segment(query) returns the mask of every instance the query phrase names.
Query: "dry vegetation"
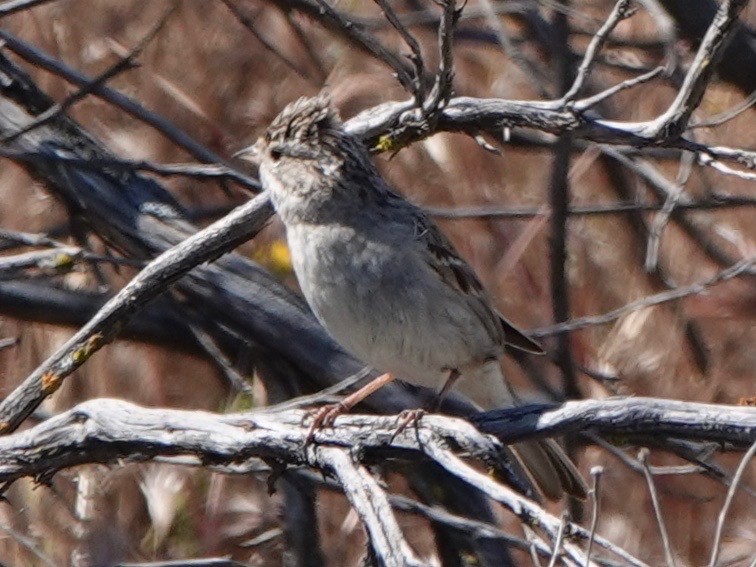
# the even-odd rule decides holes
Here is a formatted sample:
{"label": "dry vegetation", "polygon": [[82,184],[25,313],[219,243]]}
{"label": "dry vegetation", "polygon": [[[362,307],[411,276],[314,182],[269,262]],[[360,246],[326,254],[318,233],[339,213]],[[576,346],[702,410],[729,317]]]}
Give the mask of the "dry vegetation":
{"label": "dry vegetation", "polygon": [[[408,98],[386,67],[296,10],[288,14],[277,7],[285,2],[229,1],[278,52],[268,51],[223,2],[175,2],[66,0],[47,4],[1,19],[1,27],[89,76],[96,76],[133,48],[169,10],[166,23],[138,57],[139,66],[108,81],[224,158],[251,141],[289,100],[327,89],[345,119],[381,102]],[[46,487],[25,479],[12,484],[0,509],[0,562],[9,565],[107,565],[122,561],[225,556],[253,565],[280,565],[284,560],[282,493],[269,497],[265,477],[224,475],[201,469],[151,463],[107,467],[91,465],[58,472]],[[408,198],[427,207],[449,209],[531,207],[539,213],[521,218],[440,218],[438,222],[477,271],[505,314],[527,330],[553,325],[549,259],[549,196],[553,159],[552,149],[534,147],[521,137],[535,132],[515,130],[497,157],[464,134],[441,133],[407,146],[391,158],[376,156],[381,170]],[[752,275],[733,279],[684,300],[629,312],[608,324],[589,326],[568,335],[574,364],[613,379],[601,380],[578,373],[577,388],[586,399],[622,394],[733,404],[754,394],[756,374],[756,291]],[[644,270],[648,228],[662,221],[655,212],[570,216],[566,268],[572,317],[599,314],[668,288],[664,281],[683,286],[702,281],[755,252],[756,225],[753,206],[689,211],[662,225],[656,270]],[[86,362],[42,407],[35,420],[95,397],[118,397],[146,406],[227,411],[250,402],[234,393],[210,355],[120,339]],[[526,16],[515,14],[496,18],[521,55],[545,75],[537,80],[497,44],[491,18],[463,19],[455,47],[456,95],[530,100],[558,91],[558,62],[533,35]],[[674,53],[681,58],[677,73],[627,90],[600,104],[600,114],[619,120],[647,120],[666,110],[692,57],[692,45],[682,40],[668,42],[660,31],[661,15],[642,10],[619,24],[593,73],[587,90],[594,93],[632,76],[629,67],[651,69]],[[603,465],[599,533],[651,565],[664,564],[664,552],[642,468],[632,468],[602,447],[578,445],[573,454],[585,476],[595,465]],[[655,476],[663,516],[678,566],[706,564],[727,486],[702,474]],[[80,224],[70,223],[66,209],[20,166],[7,159],[0,162],[0,228],[54,234],[56,238],[105,251],[105,245]],[[155,129],[90,95],[67,112],[121,158],[166,163],[193,160]],[[573,152],[568,175],[573,206],[626,202],[661,203],[657,194],[635,173],[605,158],[596,145],[581,143]],[[0,338],[16,337],[18,344],[0,351],[0,393],[8,393],[71,335],[72,328],[29,321],[18,313],[0,318]],[[365,538],[360,523],[343,496],[324,490],[316,502],[326,565],[356,565],[364,553]],[[753,197],[754,183],[696,165],[670,153],[648,161],[673,184],[680,180],[689,199],[704,200],[716,194]],[[748,565],[756,553],[755,470],[752,465],[729,512],[719,564]],[[247,195],[236,186],[184,177],[160,179],[188,210],[213,215],[213,207],[240,203]],[[287,261],[281,226],[274,219],[255,240],[239,248],[295,288]],[[753,149],[756,145],[755,111],[747,110],[721,126],[697,129],[694,138],[708,144]],[[117,290],[137,272],[131,267],[84,267],[53,279],[70,290]],[[368,22],[385,46],[403,53],[407,49],[372,2],[338,2],[338,8]],[[714,80],[693,119],[702,120],[737,106],[746,96],[736,84]],[[595,32],[611,8],[610,2],[569,3],[567,22],[575,28]],[[434,547],[427,520],[402,513],[400,523],[420,557],[433,558]],[[58,102],[74,89],[55,75],[24,65],[40,87]],[[509,375],[532,400],[548,399],[549,393],[531,381],[519,365],[505,360]],[[435,23],[411,28],[425,48],[429,70],[437,66]],[[231,359],[236,370],[251,380],[255,377],[256,355],[251,349]],[[536,360],[539,373],[555,393],[563,387],[558,367]],[[715,462],[731,476],[743,454],[718,454]],[[680,465],[686,462],[664,450],[650,455],[652,465]],[[268,392],[255,380],[254,404],[287,397],[280,392]],[[396,470],[385,477],[393,492],[413,494]],[[394,2],[401,13],[419,7],[439,14],[432,2]],[[546,4],[525,3],[552,25],[557,15]],[[591,36],[573,33],[569,47],[582,54]],[[480,14],[488,3],[471,0],[465,13]],[[502,527],[518,530],[507,513],[501,512]],[[756,22],[753,4],[741,17]],[[621,448],[634,461],[637,446]],[[543,340],[554,351],[558,339],[549,336]]]}

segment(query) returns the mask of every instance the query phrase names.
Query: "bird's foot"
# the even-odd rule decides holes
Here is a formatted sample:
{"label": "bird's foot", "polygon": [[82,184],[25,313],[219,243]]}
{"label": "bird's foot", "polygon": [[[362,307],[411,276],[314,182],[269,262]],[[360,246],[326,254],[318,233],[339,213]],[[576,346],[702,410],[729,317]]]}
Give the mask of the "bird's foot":
{"label": "bird's foot", "polygon": [[333,404],[329,404],[316,409],[309,411],[305,414],[305,421],[312,416],[312,421],[305,439],[305,447],[313,441],[314,435],[317,430],[328,427],[333,427],[336,417],[348,411],[348,408],[343,402]]}
{"label": "bird's foot", "polygon": [[393,443],[396,437],[407,429],[408,427],[413,426],[418,434],[419,433],[418,426],[420,420],[427,412],[422,409],[412,409],[408,410],[404,410],[398,415],[396,423],[396,428],[391,437],[389,443]]}

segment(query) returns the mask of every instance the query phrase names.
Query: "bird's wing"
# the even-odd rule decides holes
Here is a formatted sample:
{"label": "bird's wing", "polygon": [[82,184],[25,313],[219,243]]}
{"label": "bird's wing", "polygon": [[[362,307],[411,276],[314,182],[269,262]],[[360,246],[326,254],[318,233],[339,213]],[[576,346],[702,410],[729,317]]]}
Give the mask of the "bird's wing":
{"label": "bird's wing", "polygon": [[426,260],[431,269],[437,273],[445,284],[453,288],[462,295],[484,325],[492,339],[501,344],[506,344],[521,351],[537,354],[544,354],[542,347],[506,319],[494,308],[488,295],[477,276],[468,263],[459,256],[451,243],[430,220],[418,211],[414,218],[416,237],[426,249]]}
{"label": "bird's wing", "polygon": [[483,325],[491,338],[497,344],[504,345],[504,329],[502,321],[491,303],[490,299],[478,278],[470,266],[459,256],[451,243],[430,220],[420,213],[415,216],[415,236],[424,249],[424,256],[427,264],[439,277],[443,283],[456,291],[476,315]]}

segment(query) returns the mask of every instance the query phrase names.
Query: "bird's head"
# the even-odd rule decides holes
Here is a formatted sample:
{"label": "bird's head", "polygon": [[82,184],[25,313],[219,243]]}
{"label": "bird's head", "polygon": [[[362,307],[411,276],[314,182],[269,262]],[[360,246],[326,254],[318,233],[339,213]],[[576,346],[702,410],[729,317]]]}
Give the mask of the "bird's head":
{"label": "bird's head", "polygon": [[[370,189],[384,186],[366,150],[359,140],[345,131],[341,120],[325,94],[309,98],[303,97],[287,105],[272,122],[262,137],[253,145],[237,153],[238,157],[257,164],[263,187],[270,192],[273,204],[286,223],[288,215],[301,215],[306,208],[310,212],[328,201],[339,200],[341,209],[359,207],[360,201],[369,198]],[[332,210],[330,202],[325,208]]]}

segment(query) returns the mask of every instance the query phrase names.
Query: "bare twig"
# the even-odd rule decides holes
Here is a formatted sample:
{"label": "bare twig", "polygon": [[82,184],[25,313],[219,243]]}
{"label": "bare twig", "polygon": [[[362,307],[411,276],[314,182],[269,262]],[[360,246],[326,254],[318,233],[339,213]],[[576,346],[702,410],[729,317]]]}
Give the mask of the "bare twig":
{"label": "bare twig", "polygon": [[[18,246],[33,246],[56,247],[60,248],[66,246],[63,242],[57,241],[50,238],[44,234],[36,234],[4,229],[0,229],[0,250],[4,250]],[[3,241],[12,245],[5,244]]]}
{"label": "bare twig", "polygon": [[[548,567],[555,567],[561,551],[564,539],[566,526],[569,524],[569,514],[564,510],[561,515],[561,520],[554,545],[552,554],[549,562]],[[589,566],[590,562],[586,556],[585,564]]]}
{"label": "bare twig", "polygon": [[389,495],[389,501],[395,509],[420,515],[433,522],[441,523],[456,530],[462,531],[470,535],[474,539],[500,539],[510,545],[526,551],[533,549],[541,556],[547,558],[552,554],[549,547],[539,542],[533,541],[526,541],[502,530],[493,525],[486,523],[452,514],[438,506],[429,506],[401,495]]}
{"label": "bare twig", "polygon": [[582,99],[578,102],[573,103],[574,108],[579,112],[583,112],[599,104],[609,98],[620,92],[650,81],[662,74],[666,69],[660,66],[647,72],[632,78],[628,79],[592,96]]}
{"label": "bare twig", "polygon": [[595,61],[596,56],[602,48],[607,38],[617,25],[621,21],[633,15],[634,9],[630,8],[631,0],[618,0],[614,8],[601,28],[594,34],[576,74],[575,79],[568,91],[563,96],[561,100],[566,104],[574,102],[577,96],[584,85],[591,71]]}
{"label": "bare twig", "polygon": [[461,8],[456,9],[456,0],[435,0],[443,9],[438,31],[439,66],[434,85],[427,99],[423,103],[423,109],[426,115],[435,115],[437,110],[446,106],[453,93],[453,80],[454,76],[453,57],[453,33],[459,15],[464,7],[465,0]]}
{"label": "bare twig", "polygon": [[730,109],[714,116],[698,121],[693,122],[689,125],[689,129],[702,128],[710,128],[720,126],[735,118],[753,107],[756,103],[756,91],[754,91],[745,99]]}
{"label": "bare twig", "polygon": [[[385,64],[394,71],[399,82],[409,92],[413,92],[413,79],[412,72],[405,61],[381,45],[373,35],[365,32],[355,23],[329,5],[325,0],[298,0],[294,3],[289,0],[285,2],[287,7],[303,11],[315,17],[318,22],[338,32],[353,43],[365,50],[377,59]],[[276,0],[276,3],[281,3],[280,0]]]}
{"label": "bare twig", "polygon": [[[455,455],[441,450],[437,447],[426,445],[425,452],[449,472],[476,487],[491,498],[501,503],[512,512],[521,520],[544,531],[552,541],[556,540],[561,522],[560,520],[542,510],[531,502],[508,488],[495,482],[487,475],[468,466]],[[640,566],[644,564],[602,538],[594,538],[597,544],[617,554],[634,566]],[[584,554],[572,543],[564,543],[564,552],[569,559],[581,565],[585,564]],[[589,533],[578,525],[568,524],[571,535],[587,539]]]}
{"label": "bare twig", "polygon": [[198,264],[215,257],[230,246],[230,242],[240,242],[248,239],[263,226],[270,214],[270,204],[266,195],[262,194],[221,220],[188,238],[179,245],[167,251],[149,264],[98,312],[96,316],[53,355],[33,372],[23,383],[0,403],[0,433],[6,433],[15,429],[41,402],[44,398],[58,389],[66,377],[112,339],[117,329],[141,306],[148,302],[179,277]]}
{"label": "bare twig", "polygon": [[668,534],[666,528],[653,478],[648,467],[648,449],[643,448],[638,455],[638,461],[642,464],[652,502],[655,515],[661,536],[666,559],[668,567],[675,567],[676,563],[672,552]]}
{"label": "bare twig", "polygon": [[52,0],[9,0],[0,5],[0,17],[6,16],[50,2]]}
{"label": "bare twig", "polygon": [[[542,207],[511,207],[501,208],[493,206],[475,207],[462,207],[446,208],[433,207],[424,209],[430,214],[437,217],[451,220],[475,218],[483,219],[490,218],[501,218],[524,219],[551,215],[550,209]],[[571,205],[566,212],[571,216],[592,216],[621,214],[643,212],[656,212],[663,209],[665,204],[628,202],[619,202],[615,203],[588,205]],[[681,211],[723,209],[745,207],[756,207],[756,198],[744,196],[715,195],[715,196],[697,201],[689,200],[677,203],[676,209]]]}
{"label": "bare twig", "polygon": [[220,371],[233,391],[246,394],[251,397],[254,396],[254,391],[251,385],[247,381],[244,376],[239,373],[216,343],[212,336],[203,330],[200,325],[190,322],[188,326],[197,342],[206,353],[208,357]]}
{"label": "bare twig", "polygon": [[391,25],[400,35],[409,48],[411,52],[408,56],[414,67],[414,75],[412,85],[412,92],[415,102],[418,107],[422,107],[424,101],[426,97],[425,88],[425,65],[424,60],[420,46],[416,39],[409,31],[396,14],[387,0],[375,0],[383,12],[386,19]]}
{"label": "bare twig", "polygon": [[709,567],[715,567],[719,556],[721,539],[727,514],[734,497],[736,491],[744,475],[747,466],[756,453],[756,442],[753,444],[743,457],[734,476],[726,497],[725,501],[718,517],[717,526],[714,539]]}
{"label": "bare twig", "polygon": [[718,273],[713,277],[701,282],[648,296],[632,302],[601,315],[577,318],[565,323],[529,330],[530,335],[537,338],[578,330],[589,326],[605,324],[613,321],[628,313],[649,307],[680,299],[703,292],[710,287],[743,274],[753,274],[756,257],[752,257],[743,260]]}
{"label": "bare twig", "polygon": [[83,85],[59,104],[55,104],[44,111],[33,120],[16,131],[6,135],[0,138],[0,145],[5,145],[36,128],[51,122],[57,117],[61,115],[74,105],[105,85],[108,81],[116,76],[137,66],[135,60],[149,43],[158,35],[178,6],[174,4],[145,35],[126,56],[120,59],[88,83]]}
{"label": "bare twig", "polygon": [[303,408],[305,407],[334,401],[337,395],[347,390],[354,388],[359,383],[366,379],[370,376],[372,369],[366,366],[358,372],[352,375],[347,377],[331,386],[316,393],[297,397],[293,399],[273,405],[267,406],[266,411],[280,411],[288,409]]}
{"label": "bare twig", "polygon": [[19,344],[20,340],[16,337],[8,337],[0,339],[0,351],[9,348],[13,347]]}
{"label": "bare twig", "polygon": [[602,466],[596,466],[591,469],[590,473],[592,478],[592,487],[590,492],[592,504],[592,516],[590,528],[590,533],[587,545],[586,554],[586,566],[590,564],[590,559],[592,551],[593,543],[599,519],[600,501],[600,481],[604,471]]}
{"label": "bare twig", "polygon": [[35,555],[42,563],[48,567],[56,567],[58,564],[42,550],[42,546],[38,542],[15,530],[11,527],[0,522],[0,530],[6,534],[20,545]]}
{"label": "bare twig", "polygon": [[[627,156],[610,147],[602,146],[602,152],[629,169],[643,180],[651,191],[662,201],[666,202],[672,196],[679,192],[675,184],[666,178],[655,165],[645,159]],[[724,267],[732,265],[736,262],[736,258],[723,250],[712,239],[697,220],[679,214],[673,209],[672,214],[675,221],[693,240],[697,242],[705,254],[714,262]],[[678,203],[682,204],[690,201],[690,197],[682,192],[677,198]]]}
{"label": "bare twig", "polygon": [[207,164],[185,163],[159,164],[145,160],[134,161],[118,159],[114,157],[109,159],[97,157],[83,158],[64,155],[53,155],[46,153],[17,151],[0,148],[0,156],[9,158],[22,163],[57,163],[76,166],[85,169],[100,171],[104,169],[119,171],[143,171],[166,177],[177,176],[184,176],[199,179],[229,179],[256,193],[262,190],[260,183],[237,170],[221,164]]}
{"label": "bare twig", "polygon": [[[756,172],[749,172],[733,168],[723,163],[710,152],[704,149],[696,153],[697,160],[699,164],[710,167],[723,174],[732,176],[747,181],[756,181]],[[753,157],[744,155],[744,160],[747,160],[749,169],[753,167],[752,163]]]}
{"label": "bare twig", "polygon": [[645,268],[647,272],[652,272],[656,270],[658,266],[658,256],[662,233],[667,225],[673,212],[685,194],[685,185],[692,171],[692,167],[694,159],[691,153],[687,152],[682,155],[677,178],[675,184],[671,186],[661,209],[655,216],[651,224],[648,238],[645,262]]}
{"label": "bare twig", "polygon": [[687,129],[690,118],[699,104],[723,54],[728,41],[737,28],[738,16],[749,0],[724,0],[721,4],[699,47],[693,62],[675,99],[666,112],[653,121],[651,130],[668,138],[674,138],[679,136]]}
{"label": "bare twig", "polygon": [[[644,476],[647,469],[652,476],[701,474],[709,471],[705,468],[696,464],[676,466],[655,466],[648,464],[644,467],[638,460],[627,455],[623,449],[613,445],[599,436],[587,432],[586,437],[618,459],[631,470]],[[719,481],[724,479],[717,477]]]}
{"label": "bare twig", "polygon": [[305,32],[290,10],[284,7],[278,6],[285,16],[288,24],[303,47],[316,69],[321,86],[326,81],[327,75],[327,71],[321,57],[318,53],[312,39]]}
{"label": "bare twig", "polygon": [[[208,163],[223,163],[224,160],[194,140],[165,118],[145,109],[134,100],[108,87],[103,85],[91,88],[92,94],[111,103],[132,116],[150,125],[180,147],[184,149],[200,161]],[[0,29],[0,37],[3,41],[3,46],[29,62],[61,77],[73,84],[80,87],[86,87],[91,84],[92,80],[80,73],[68,67],[60,61],[46,54],[14,36],[4,29]]]}
{"label": "bare twig", "polygon": [[283,62],[288,67],[301,77],[316,86],[320,86],[320,82],[311,76],[305,69],[300,66],[264,37],[255,27],[253,18],[248,16],[231,0],[221,0],[226,7],[243,27],[249,31],[260,43],[265,49]]}
{"label": "bare twig", "polygon": [[132,259],[101,255],[88,252],[80,248],[71,246],[63,246],[47,250],[28,252],[10,256],[0,256],[0,281],[19,278],[25,271],[31,269],[42,275],[58,275],[66,273],[73,269],[80,260],[126,266],[141,267],[143,263]]}
{"label": "bare twig", "polygon": [[368,534],[373,550],[381,565],[388,567],[399,567],[424,565],[416,556],[404,538],[393,514],[386,495],[375,480],[363,466],[354,463],[348,451],[339,448],[315,447],[315,460],[321,469],[332,472],[342,486],[348,499],[362,521]]}
{"label": "bare twig", "polygon": [[472,14],[485,17],[488,24],[493,30],[496,42],[500,45],[507,56],[523,71],[523,75],[528,79],[535,88],[539,96],[543,98],[551,98],[544,73],[535,63],[529,60],[510,37],[498,16],[502,10],[511,9],[510,3],[504,4],[497,3],[495,6],[491,0],[481,0],[478,7],[472,7]]}

